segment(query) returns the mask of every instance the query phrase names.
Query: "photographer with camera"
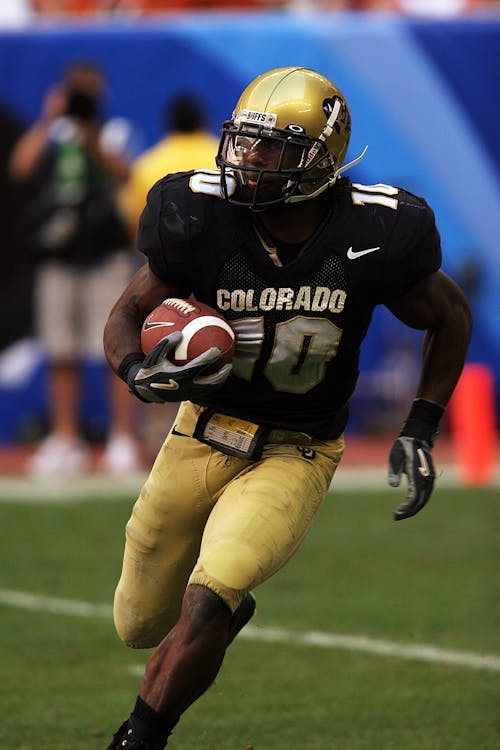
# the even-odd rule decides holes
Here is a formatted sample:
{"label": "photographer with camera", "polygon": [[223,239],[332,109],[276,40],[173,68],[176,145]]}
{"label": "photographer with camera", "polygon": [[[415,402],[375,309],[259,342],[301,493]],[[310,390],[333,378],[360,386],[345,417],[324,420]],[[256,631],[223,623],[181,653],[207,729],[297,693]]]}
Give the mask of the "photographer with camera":
{"label": "photographer with camera", "polygon": [[[49,393],[51,430],[30,461],[29,470],[38,475],[70,475],[89,469],[90,453],[82,438],[79,418],[80,370],[82,361],[102,361],[102,328],[118,291],[132,276],[131,239],[125,222],[117,208],[116,191],[130,176],[129,160],[125,155],[130,129],[124,120],[104,122],[102,110],[106,87],[104,74],[94,63],[84,62],[69,66],[61,81],[46,94],[40,117],[15,144],[10,161],[10,173],[18,181],[35,180],[38,187],[37,196],[26,217],[27,241],[38,262],[35,284],[34,314],[36,331],[49,358]],[[119,379],[114,377],[110,384],[111,424],[101,467],[115,473],[140,467],[132,426],[131,399]]]}

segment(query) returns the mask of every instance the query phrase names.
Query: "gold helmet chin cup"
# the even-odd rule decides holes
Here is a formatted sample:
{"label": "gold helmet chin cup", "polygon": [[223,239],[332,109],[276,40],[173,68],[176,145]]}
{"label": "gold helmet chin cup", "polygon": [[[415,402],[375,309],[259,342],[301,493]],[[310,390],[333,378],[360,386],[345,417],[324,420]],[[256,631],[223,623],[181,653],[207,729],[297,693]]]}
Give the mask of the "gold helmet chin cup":
{"label": "gold helmet chin cup", "polygon": [[[302,137],[309,144],[304,163],[290,174],[282,197],[270,202],[296,202],[314,198],[333,184],[341,172],[360,160],[356,160],[343,167],[351,132],[351,120],[348,105],[340,89],[327,78],[313,70],[301,67],[288,67],[271,70],[261,75],[249,84],[240,96],[231,120],[223,126],[221,146],[227,133],[236,128],[252,130],[258,129],[264,134],[286,139],[286,134]],[[223,159],[223,149],[219,148],[218,161],[224,179],[224,167],[238,171]],[[251,205],[263,205],[256,194]]]}

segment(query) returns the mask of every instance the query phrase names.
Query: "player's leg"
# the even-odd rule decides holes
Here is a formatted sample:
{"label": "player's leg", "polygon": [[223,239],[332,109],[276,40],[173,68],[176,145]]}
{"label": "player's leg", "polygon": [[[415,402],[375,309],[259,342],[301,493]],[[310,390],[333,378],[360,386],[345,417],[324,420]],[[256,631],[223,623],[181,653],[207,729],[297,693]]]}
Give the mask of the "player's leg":
{"label": "player's leg", "polygon": [[222,663],[227,644],[231,615],[230,610],[218,596],[205,587],[193,585],[188,588],[184,597],[181,614],[176,624],[155,650],[148,663],[140,694],[130,717],[119,729],[107,750],[163,750],[167,743],[167,739],[182,713],[211,685]]}
{"label": "player's leg", "polygon": [[[221,599],[205,587],[193,586],[183,598],[188,578],[197,558],[204,526],[215,500],[234,475],[249,465],[247,461],[227,461],[225,456],[190,438],[198,415],[189,404],[181,406],[174,433],[170,435],[160,452],[127,526],[127,537],[122,574],[115,596],[115,624],[120,635],[128,644],[137,647],[149,647],[161,642],[148,663],[147,683],[157,685],[156,689],[160,694],[164,680],[165,654],[169,653],[183,706],[190,703],[213,681],[228,643],[252,616],[256,602],[250,594],[234,614]],[[170,730],[177,718],[165,713],[159,714],[139,696],[130,718],[120,728],[109,748],[163,748]],[[178,652],[183,650],[186,661],[181,670]],[[176,620],[176,626],[164,637]],[[173,713],[180,711],[177,703]],[[147,745],[133,744],[148,741]]]}
{"label": "player's leg", "polygon": [[267,579],[289,559],[300,545],[325,495],[342,453],[343,439],[301,451],[290,446],[273,446],[266,449],[264,461],[248,467],[224,488],[206,525],[199,559],[184,598],[180,617],[176,625],[157,648],[148,663],[139,698],[128,731],[132,730],[132,741],[144,740],[152,750],[163,748],[171,731],[181,715],[212,683],[222,663],[228,639],[231,612],[236,612],[252,587]]}
{"label": "player's leg", "polygon": [[[197,559],[205,523],[220,492],[235,475],[249,464],[239,460],[227,462],[225,456],[190,437],[198,415],[192,405],[186,403],[181,406],[175,424],[175,429],[168,437],[161,449],[137,501],[126,529],[126,541],[121,578],[116,589],[114,606],[115,624],[121,638],[132,647],[151,647],[157,645],[177,621],[188,579]],[[254,605],[250,597],[231,625],[230,639],[243,626],[253,613]]]}
{"label": "player's leg", "polygon": [[157,645],[177,621],[188,578],[197,558],[203,529],[212,505],[203,490],[202,476],[206,462],[204,458],[205,447],[194,445],[194,452],[190,452],[188,461],[184,464],[182,437],[167,438],[142,489],[126,527],[126,541],[121,576],[115,592],[114,615],[117,632],[126,644],[136,648],[149,648]]}
{"label": "player's leg", "polygon": [[[148,663],[140,694],[129,719],[122,724],[107,750],[163,750],[172,731],[181,715],[213,682],[221,666],[226,648],[231,639],[231,625],[240,610],[245,610],[232,638],[254,613],[255,599],[250,594],[232,617],[228,606],[209,589],[203,586],[191,585],[187,590],[183,600],[181,615],[177,623],[154,651]],[[163,707],[167,702],[169,706],[168,711]],[[173,687],[173,698],[169,695]]]}
{"label": "player's leg", "polygon": [[212,511],[205,527],[199,558],[195,569],[190,577],[190,582],[209,587],[222,598],[233,612],[244,599],[248,591],[268,579],[293,556],[302,543],[325,496],[342,455],[344,440],[338,440],[316,443],[305,448],[289,445],[270,445],[265,448],[262,461],[250,467],[227,486]]}
{"label": "player's leg", "polygon": [[[225,603],[208,588],[194,584],[188,587],[183,600],[181,614],[177,623],[154,651],[148,662],[142,686],[133,711],[128,720],[122,724],[107,750],[117,750],[123,748],[131,750],[163,750],[170,734],[185,710],[204,693],[213,682],[220,668],[230,639],[231,623],[238,611],[231,618],[231,612]],[[253,613],[255,601],[250,595],[239,609],[250,603],[244,619],[240,623],[240,629]]]}

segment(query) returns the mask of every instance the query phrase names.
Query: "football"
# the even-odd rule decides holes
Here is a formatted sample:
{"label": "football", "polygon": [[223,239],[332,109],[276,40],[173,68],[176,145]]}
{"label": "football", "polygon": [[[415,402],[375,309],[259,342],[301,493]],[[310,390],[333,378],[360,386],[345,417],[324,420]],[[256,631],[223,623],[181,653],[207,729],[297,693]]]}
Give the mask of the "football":
{"label": "football", "polygon": [[207,305],[196,300],[187,300],[175,298],[167,298],[158,306],[151,311],[143,323],[141,334],[141,345],[144,353],[148,354],[155,345],[162,339],[175,331],[182,331],[182,339],[179,343],[168,355],[170,360],[177,365],[183,365],[189,362],[213,346],[221,350],[220,358],[207,372],[215,371],[232,360],[235,346],[235,336],[232,328],[219,312]]}

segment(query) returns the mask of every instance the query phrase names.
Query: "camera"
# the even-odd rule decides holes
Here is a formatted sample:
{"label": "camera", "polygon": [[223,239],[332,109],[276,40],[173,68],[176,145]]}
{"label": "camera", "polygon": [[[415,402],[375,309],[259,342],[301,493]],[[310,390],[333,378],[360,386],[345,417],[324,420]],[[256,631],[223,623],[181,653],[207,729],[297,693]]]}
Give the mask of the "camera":
{"label": "camera", "polygon": [[66,115],[73,117],[80,120],[87,121],[95,120],[99,114],[99,104],[97,99],[82,89],[71,88],[68,93],[66,108]]}

